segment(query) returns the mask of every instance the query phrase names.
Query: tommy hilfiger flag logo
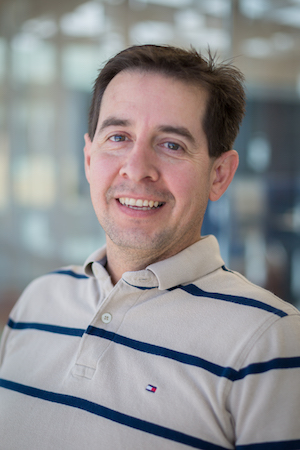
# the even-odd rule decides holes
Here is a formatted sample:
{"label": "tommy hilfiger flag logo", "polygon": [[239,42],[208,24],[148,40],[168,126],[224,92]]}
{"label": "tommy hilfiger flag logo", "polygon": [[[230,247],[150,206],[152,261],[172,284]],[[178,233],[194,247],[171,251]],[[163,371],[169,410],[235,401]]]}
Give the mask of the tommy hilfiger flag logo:
{"label": "tommy hilfiger flag logo", "polygon": [[158,388],[152,385],[148,384],[148,387],[147,385],[146,390],[150,392],[155,393],[157,389]]}

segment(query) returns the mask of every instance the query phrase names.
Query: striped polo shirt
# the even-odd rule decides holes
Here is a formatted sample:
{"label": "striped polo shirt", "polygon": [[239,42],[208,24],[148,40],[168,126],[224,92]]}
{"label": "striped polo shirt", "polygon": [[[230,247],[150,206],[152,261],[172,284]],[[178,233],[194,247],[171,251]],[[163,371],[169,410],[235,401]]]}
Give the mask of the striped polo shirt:
{"label": "striped polo shirt", "polygon": [[208,236],[169,259],[155,263],[140,271],[126,272],[114,287],[105,268],[105,247],[94,253],[83,267],[71,266],[41,277],[30,284],[12,311],[1,341],[0,392],[0,450],[92,449],[115,450],[176,450],[192,448],[211,450],[237,449],[241,450],[300,449],[300,314],[294,307],[248,281],[239,274],[227,269],[220,255],[217,240],[212,236]]}

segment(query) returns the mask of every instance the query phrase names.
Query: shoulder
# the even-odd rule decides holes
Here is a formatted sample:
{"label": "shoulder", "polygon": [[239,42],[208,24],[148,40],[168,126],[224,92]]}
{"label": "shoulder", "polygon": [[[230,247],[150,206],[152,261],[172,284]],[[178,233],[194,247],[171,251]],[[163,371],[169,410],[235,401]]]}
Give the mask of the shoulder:
{"label": "shoulder", "polygon": [[22,297],[26,296],[31,293],[37,291],[41,291],[46,294],[51,290],[58,290],[65,285],[78,287],[81,280],[88,281],[91,277],[86,275],[82,266],[73,265],[69,265],[55,270],[39,277],[32,281],[26,288],[23,293]]}
{"label": "shoulder", "polygon": [[255,344],[262,339],[267,341],[266,336],[272,336],[273,342],[282,340],[282,336],[285,332],[294,337],[300,344],[300,340],[295,337],[300,335],[300,312],[291,304],[279,298],[272,293],[250,282],[240,274],[222,267],[191,283],[180,286],[175,295],[179,299],[184,295],[185,305],[189,304],[193,312],[191,320],[194,324],[194,330],[201,320],[201,331],[205,330],[206,335],[211,337],[210,345],[215,352],[220,348],[231,348],[231,354],[235,353],[233,366],[238,367]]}
{"label": "shoulder", "polygon": [[257,313],[260,312],[274,314],[279,317],[284,317],[288,315],[300,314],[300,312],[293,305],[278,297],[271,292],[251,282],[238,272],[230,270],[224,266],[207,275],[204,279],[196,280],[195,285],[206,291],[208,296],[231,305],[236,311],[245,311],[245,308]]}
{"label": "shoulder", "polygon": [[79,299],[85,298],[88,305],[89,289],[95,289],[95,279],[86,275],[82,266],[69,265],[61,268],[37,278],[30,283],[25,289],[11,312],[10,316],[11,320],[18,321],[27,321],[38,320],[41,316],[51,317],[54,311],[68,310],[73,302],[75,309]]}

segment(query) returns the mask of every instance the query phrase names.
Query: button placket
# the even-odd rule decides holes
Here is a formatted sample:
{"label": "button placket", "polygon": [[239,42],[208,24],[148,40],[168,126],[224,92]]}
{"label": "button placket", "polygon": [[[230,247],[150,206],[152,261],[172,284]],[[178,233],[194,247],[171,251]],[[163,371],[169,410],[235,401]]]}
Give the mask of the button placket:
{"label": "button placket", "polygon": [[[88,328],[99,328],[100,334],[108,332],[109,334],[117,332],[128,311],[139,301],[140,297],[145,295],[151,289],[156,286],[148,287],[148,285],[146,290],[138,288],[138,283],[136,286],[124,280],[120,280],[114,287],[107,297],[103,301],[100,308],[95,315]],[[79,351],[76,363],[72,371],[72,375],[92,379],[95,373],[98,363],[108,348],[111,344],[110,339],[104,339],[97,337],[97,333],[90,333],[86,332],[82,337]],[[131,281],[135,282],[135,279]]]}
{"label": "button placket", "polygon": [[[103,302],[100,308],[95,315],[88,328],[93,327],[103,329],[103,331],[116,332],[124,318],[124,316],[128,310],[132,307],[143,293],[143,291],[137,291],[122,281],[120,281],[109,294]],[[102,339],[94,335],[87,332],[82,337],[79,351],[76,363],[72,370],[72,375],[92,379],[96,370],[98,362],[107,349],[111,344],[110,339]],[[124,301],[124,297],[128,299],[131,301]],[[110,312],[108,308],[112,308],[114,311]]]}

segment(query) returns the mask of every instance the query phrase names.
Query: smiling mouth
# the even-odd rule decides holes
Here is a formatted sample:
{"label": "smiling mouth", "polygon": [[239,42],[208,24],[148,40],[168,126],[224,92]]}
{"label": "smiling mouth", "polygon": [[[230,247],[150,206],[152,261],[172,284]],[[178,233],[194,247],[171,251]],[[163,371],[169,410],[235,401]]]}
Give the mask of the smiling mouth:
{"label": "smiling mouth", "polygon": [[148,210],[155,209],[160,207],[165,204],[162,202],[150,200],[142,199],[136,199],[122,197],[118,199],[121,204],[132,209],[139,210]]}

